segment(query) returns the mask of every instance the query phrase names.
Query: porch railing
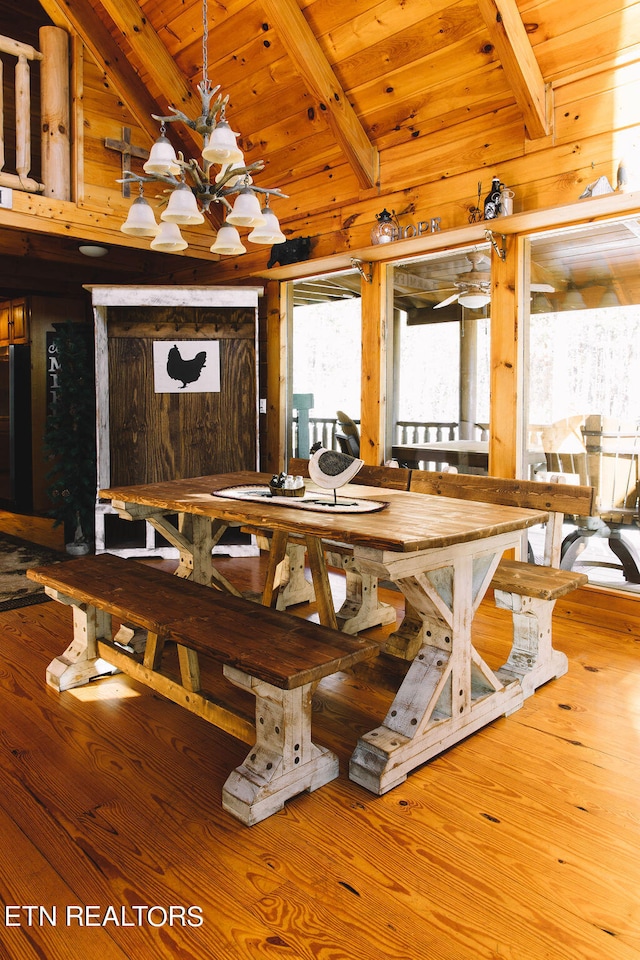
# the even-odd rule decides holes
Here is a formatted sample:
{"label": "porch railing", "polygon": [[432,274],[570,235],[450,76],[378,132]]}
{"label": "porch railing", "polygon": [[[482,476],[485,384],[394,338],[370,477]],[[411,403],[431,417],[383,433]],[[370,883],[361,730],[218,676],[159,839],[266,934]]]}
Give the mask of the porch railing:
{"label": "porch railing", "polygon": [[[401,444],[426,443],[459,439],[459,422],[413,421],[397,421],[394,428],[393,444]],[[309,448],[319,441],[324,448],[331,449],[340,449],[335,436],[338,427],[337,419],[314,417],[308,417]],[[489,439],[489,424],[477,423],[473,425],[473,439],[484,440]],[[294,456],[306,456],[308,451],[300,451],[298,439],[298,418],[294,415],[293,424],[293,442]]]}

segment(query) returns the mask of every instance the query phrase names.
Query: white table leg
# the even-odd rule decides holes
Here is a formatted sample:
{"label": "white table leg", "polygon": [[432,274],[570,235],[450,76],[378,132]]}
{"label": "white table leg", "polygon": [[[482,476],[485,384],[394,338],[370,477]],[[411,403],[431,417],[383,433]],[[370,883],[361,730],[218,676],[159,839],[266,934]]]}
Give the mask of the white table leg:
{"label": "white table leg", "polygon": [[[420,646],[382,724],[360,738],[350,764],[350,778],[375,793],[383,794],[405,780],[409,772],[498,717],[515,711],[523,702],[522,686],[518,678],[500,679],[488,666],[473,647],[471,636],[472,618],[487,589],[504,549],[513,544],[505,537],[464,544],[417,558],[378,564],[379,573],[396,581],[415,612],[419,632]],[[409,576],[401,576],[413,566],[415,571]],[[372,559],[359,561],[372,566]]]}

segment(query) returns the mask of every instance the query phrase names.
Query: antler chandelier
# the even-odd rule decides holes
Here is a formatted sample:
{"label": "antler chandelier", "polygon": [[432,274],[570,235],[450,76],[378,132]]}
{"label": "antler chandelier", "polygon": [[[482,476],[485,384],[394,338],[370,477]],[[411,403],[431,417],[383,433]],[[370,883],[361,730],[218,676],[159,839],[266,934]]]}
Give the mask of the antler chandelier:
{"label": "antler chandelier", "polygon": [[[258,187],[253,182],[253,174],[262,170],[265,165],[262,159],[246,165],[236,139],[239,134],[233,132],[226,118],[227,97],[219,96],[220,84],[214,87],[208,78],[208,25],[207,0],[203,0],[203,79],[198,85],[202,106],[201,114],[195,121],[171,106],[172,116],[152,116],[161,123],[160,134],[143,166],[144,176],[127,170],[121,182],[139,183],[139,195],[133,203],[121,231],[132,236],[151,237],[151,249],[166,252],[178,252],[188,247],[180,232],[180,225],[196,225],[202,223],[212,203],[221,203],[225,209],[225,219],[210,250],[221,255],[237,255],[245,252],[237,227],[253,228],[246,239],[254,243],[271,245],[285,240],[277,218],[269,205],[270,196],[287,197],[279,189]],[[185,159],[182,153],[176,153],[166,134],[166,123],[180,121],[203,136],[202,160]],[[152,207],[144,197],[144,185],[153,182],[168,184],[168,199],[157,224]],[[258,193],[266,198],[261,209]],[[229,198],[236,194],[233,205]]]}

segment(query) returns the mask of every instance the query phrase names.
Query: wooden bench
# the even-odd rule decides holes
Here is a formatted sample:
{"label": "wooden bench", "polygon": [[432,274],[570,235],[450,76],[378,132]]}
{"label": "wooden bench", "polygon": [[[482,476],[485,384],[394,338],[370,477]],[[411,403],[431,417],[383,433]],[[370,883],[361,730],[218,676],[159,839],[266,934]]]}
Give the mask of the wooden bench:
{"label": "wooden bench", "polygon": [[[49,664],[46,683],[61,692],[118,669],[240,739],[253,745],[246,759],[228,778],[222,792],[223,808],[250,826],[282,808],[286,800],[303,791],[312,791],[338,776],[338,759],[332,752],[311,742],[312,692],[322,678],[378,655],[378,644],[343,635],[320,625],[180,578],[140,562],[104,554],[28,570],[27,577],[44,585],[48,596],[73,607],[73,640],[65,652]],[[255,723],[202,691],[199,658],[202,654],[220,663],[227,680],[256,697]],[[163,670],[163,656],[168,640],[177,644],[179,670]],[[130,624],[147,632],[144,653],[136,655],[130,642],[133,632]],[[112,617],[123,625],[114,636],[112,631]]]}
{"label": "wooden bench", "polygon": [[[491,583],[497,607],[511,611],[513,622],[513,642],[509,658],[497,674],[504,679],[520,678],[526,697],[544,682],[567,672],[567,657],[552,647],[552,614],[556,599],[589,581],[585,574],[559,569],[562,540],[562,526],[565,515],[588,516],[594,505],[594,488],[586,486],[507,479],[483,476],[413,470],[409,490],[432,495],[487,502],[547,511],[543,565],[538,565],[517,560],[501,559]],[[406,647],[406,635],[416,631],[416,614],[408,608],[402,625],[390,638],[385,649],[392,653],[397,638],[403,640],[402,648]]]}
{"label": "wooden bench", "polygon": [[[378,595],[378,579],[372,575],[359,573],[355,568],[351,547],[332,541],[323,541],[328,565],[345,571],[345,600],[336,612],[338,627],[347,634],[354,634],[372,627],[393,623],[396,618],[396,611],[392,605],[380,602]],[[314,586],[305,576],[305,545],[303,539],[292,536],[288,540],[279,580],[280,587],[276,601],[277,609],[283,609],[302,602],[314,602]],[[399,490],[409,490],[410,471],[406,469],[364,465],[354,479],[354,484]],[[291,475],[309,477],[309,460],[294,458],[289,461],[288,471]],[[259,546],[269,550],[270,530],[242,528],[258,537]]]}

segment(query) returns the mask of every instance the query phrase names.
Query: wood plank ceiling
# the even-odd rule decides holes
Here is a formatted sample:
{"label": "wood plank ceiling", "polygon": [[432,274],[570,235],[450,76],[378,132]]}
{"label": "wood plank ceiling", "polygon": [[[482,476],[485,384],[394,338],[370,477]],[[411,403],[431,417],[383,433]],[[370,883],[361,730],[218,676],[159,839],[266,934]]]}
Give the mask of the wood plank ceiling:
{"label": "wood plank ceiling", "polygon": [[[316,219],[348,211],[350,203],[378,197],[381,172],[386,186],[385,151],[403,146],[409,149],[413,140],[475,120],[488,122],[496,111],[510,109],[520,114],[525,137],[533,141],[550,133],[549,86],[555,77],[554,39],[564,34],[575,35],[575,45],[564,44],[562,70],[582,69],[588,59],[578,41],[584,26],[612,12],[597,0],[568,4],[563,0],[385,0],[226,0],[208,0],[208,75],[229,98],[228,113],[232,128],[239,131],[247,163],[263,158],[268,162],[259,185],[280,187],[291,199],[280,201],[285,217]],[[40,0],[40,5],[53,22],[70,24],[81,33],[98,62],[107,64],[115,83],[127,91],[127,102],[137,121],[155,138],[158,128],[150,114],[173,107],[194,118],[201,111],[197,88],[203,70],[203,12],[201,0]],[[200,151],[201,138],[183,124],[173,124],[169,135],[188,156]],[[0,0],[0,20],[16,16],[14,0]],[[596,46],[591,57],[595,63],[604,53]]]}

